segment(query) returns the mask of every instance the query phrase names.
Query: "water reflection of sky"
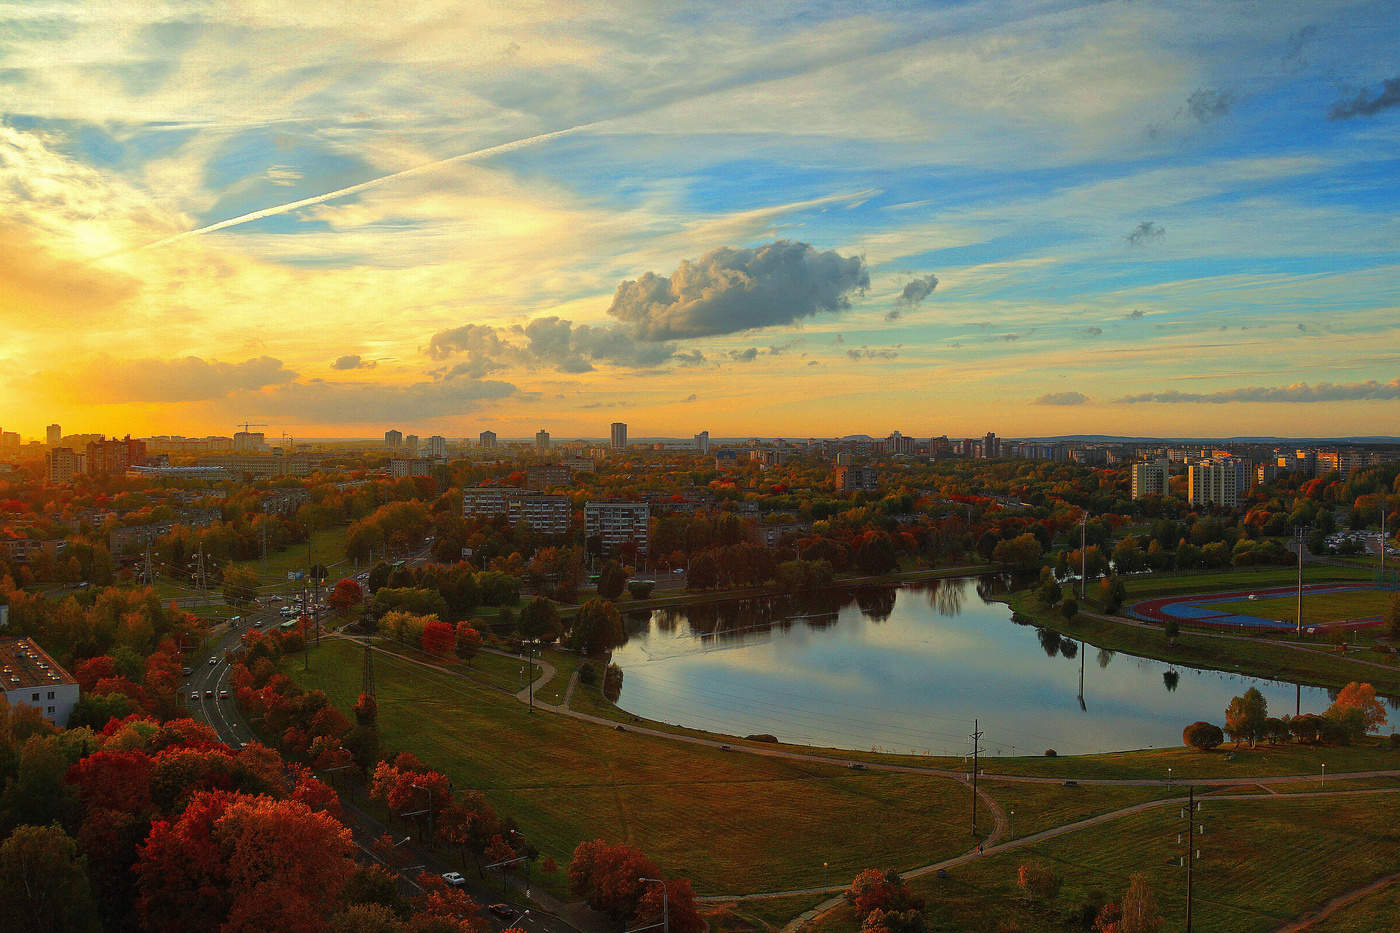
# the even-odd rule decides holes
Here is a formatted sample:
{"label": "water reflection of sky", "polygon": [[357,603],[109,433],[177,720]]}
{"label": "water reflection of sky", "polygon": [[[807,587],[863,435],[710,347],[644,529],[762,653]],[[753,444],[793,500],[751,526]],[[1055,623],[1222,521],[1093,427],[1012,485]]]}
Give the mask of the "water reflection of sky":
{"label": "water reflection of sky", "polygon": [[[958,755],[968,752],[974,717],[980,721],[985,749],[992,754],[1041,754],[1048,748],[1069,754],[1180,744],[1182,726],[1199,718],[1221,723],[1229,700],[1251,685],[1259,687],[1274,714],[1294,712],[1294,686],[1219,672],[1196,671],[1085,646],[1010,620],[1007,606],[982,600],[973,580],[953,580],[911,589],[841,595],[803,605],[742,604],[692,609],[691,615],[659,612],[631,621],[629,641],[614,654],[625,675],[620,705],[637,716],[732,734],[771,733],[783,741],[838,747]],[[1318,713],[1330,703],[1325,690],[1304,687],[1301,707]],[[1175,689],[1167,689],[1172,670],[1177,674]],[[1084,709],[1079,703],[1082,669]]]}

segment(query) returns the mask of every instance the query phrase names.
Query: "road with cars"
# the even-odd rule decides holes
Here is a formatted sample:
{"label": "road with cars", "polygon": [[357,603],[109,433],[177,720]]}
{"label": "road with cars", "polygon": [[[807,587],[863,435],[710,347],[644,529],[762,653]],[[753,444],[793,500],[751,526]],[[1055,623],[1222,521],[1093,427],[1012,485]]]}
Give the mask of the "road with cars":
{"label": "road with cars", "polygon": [[[337,786],[343,812],[343,821],[350,829],[361,860],[380,863],[399,877],[407,895],[422,893],[415,879],[421,870],[441,875],[480,904],[492,930],[498,931],[513,927],[526,929],[529,933],[578,933],[578,926],[533,904],[503,904],[501,893],[478,878],[457,873],[456,867],[418,844],[412,834],[398,841],[405,856],[404,865],[390,865],[371,847],[386,832],[397,839],[400,835],[361,808],[342,787]],[[257,606],[236,619],[215,626],[203,650],[187,662],[189,672],[184,681],[182,697],[192,717],[212,726],[221,741],[235,749],[258,738],[235,702],[230,681],[232,667],[227,658],[241,646],[247,631],[274,628],[286,620],[282,610],[285,598],[299,598],[300,588],[296,586],[297,597],[262,598]],[[323,778],[335,787],[333,775]]]}

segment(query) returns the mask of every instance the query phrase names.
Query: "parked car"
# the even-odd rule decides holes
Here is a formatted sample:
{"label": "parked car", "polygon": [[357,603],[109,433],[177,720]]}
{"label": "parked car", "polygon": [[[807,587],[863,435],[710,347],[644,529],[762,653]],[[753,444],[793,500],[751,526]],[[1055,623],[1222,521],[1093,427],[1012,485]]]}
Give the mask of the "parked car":
{"label": "parked car", "polygon": [[453,871],[442,873],[441,876],[446,883],[454,887],[461,887],[465,885],[466,879],[459,872]]}
{"label": "parked car", "polygon": [[497,903],[489,906],[488,909],[492,914],[500,918],[505,919],[513,917],[517,911],[509,905],[504,903]]}

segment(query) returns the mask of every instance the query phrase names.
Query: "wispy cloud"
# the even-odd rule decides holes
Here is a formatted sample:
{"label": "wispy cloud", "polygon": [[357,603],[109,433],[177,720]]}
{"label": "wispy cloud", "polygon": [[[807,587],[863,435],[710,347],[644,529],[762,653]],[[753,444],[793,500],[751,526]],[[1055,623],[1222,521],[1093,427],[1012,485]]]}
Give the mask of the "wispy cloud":
{"label": "wispy cloud", "polygon": [[1345,384],[1325,383],[1310,384],[1302,383],[1278,387],[1249,387],[1221,390],[1208,393],[1192,393],[1172,391],[1137,394],[1115,399],[1115,403],[1131,404],[1144,403],[1160,403],[1164,404],[1193,403],[1222,404],[1244,402],[1271,403],[1315,403],[1372,400],[1400,400],[1400,378],[1383,383],[1371,380],[1365,382]]}

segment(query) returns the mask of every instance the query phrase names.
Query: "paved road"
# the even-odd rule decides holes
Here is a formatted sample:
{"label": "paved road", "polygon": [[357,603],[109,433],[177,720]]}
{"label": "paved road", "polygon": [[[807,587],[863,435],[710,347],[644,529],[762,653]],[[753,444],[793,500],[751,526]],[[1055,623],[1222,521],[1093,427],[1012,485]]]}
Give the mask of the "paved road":
{"label": "paved road", "polygon": [[[232,667],[225,659],[226,653],[240,646],[243,635],[259,621],[264,629],[284,621],[275,605],[246,612],[237,628],[227,625],[217,626],[204,653],[192,661],[192,673],[186,680],[184,698],[192,716],[212,726],[222,742],[236,749],[244,742],[254,741],[257,736],[236,705],[229,682]],[[344,791],[337,788],[344,814],[343,821],[351,830],[354,842],[364,860],[387,864],[371,847],[378,838],[387,833],[398,839],[401,835],[365,811]],[[516,914],[505,918],[483,912],[493,930],[522,927],[531,933],[578,933],[579,927],[549,910],[530,903],[510,903]],[[404,843],[405,865],[438,874],[460,870],[461,866],[453,863],[420,846],[411,834]],[[462,871],[467,880],[464,889],[478,904],[487,905],[510,900],[472,874]],[[399,876],[410,894],[421,892],[415,880],[417,872],[385,865]],[[230,693],[228,700],[218,697],[222,689]],[[191,692],[198,692],[198,700],[190,700]],[[544,892],[535,892],[542,899]]]}

